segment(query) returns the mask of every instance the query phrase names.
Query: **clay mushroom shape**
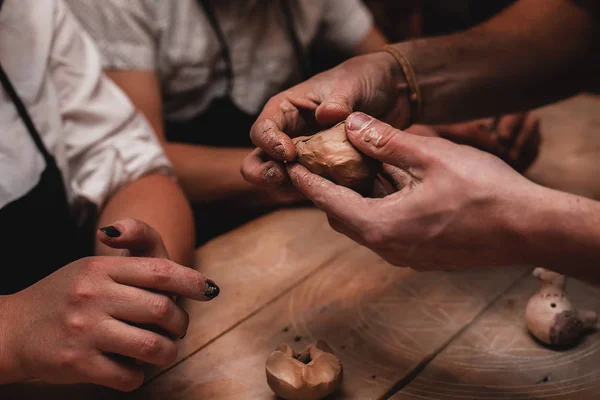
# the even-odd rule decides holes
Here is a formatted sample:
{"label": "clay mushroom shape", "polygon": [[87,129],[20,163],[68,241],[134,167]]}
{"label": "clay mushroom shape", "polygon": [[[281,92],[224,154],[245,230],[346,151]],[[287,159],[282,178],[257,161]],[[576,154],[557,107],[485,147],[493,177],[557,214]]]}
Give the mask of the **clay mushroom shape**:
{"label": "clay mushroom shape", "polygon": [[525,315],[528,328],[532,335],[542,342],[550,345],[562,347],[569,347],[577,344],[586,332],[596,327],[597,315],[594,311],[578,311],[567,297],[565,291],[566,277],[560,274],[541,268],[536,268],[533,273],[541,282],[541,286],[538,292],[531,297],[527,305]]}
{"label": "clay mushroom shape", "polygon": [[369,190],[381,167],[381,163],[359,152],[349,141],[345,132],[345,122],[341,122],[333,127],[310,136],[304,136],[293,139],[296,149],[298,162],[314,173],[322,176],[338,184],[353,189],[361,194]]}
{"label": "clay mushroom shape", "polygon": [[268,358],[266,364],[267,383],[276,395],[288,400],[319,400],[329,395],[337,390],[342,382],[343,370],[341,362],[326,343],[321,340],[316,343],[308,345],[301,353],[296,353],[289,345],[281,344]]}

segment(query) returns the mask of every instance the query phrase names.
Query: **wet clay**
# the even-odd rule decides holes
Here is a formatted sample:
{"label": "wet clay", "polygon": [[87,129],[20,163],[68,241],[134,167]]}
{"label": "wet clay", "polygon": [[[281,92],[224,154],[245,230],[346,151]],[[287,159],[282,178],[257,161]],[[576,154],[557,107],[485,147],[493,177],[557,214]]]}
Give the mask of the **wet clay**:
{"label": "wet clay", "polygon": [[597,314],[592,311],[578,311],[565,294],[566,276],[541,268],[536,268],[533,273],[542,282],[539,291],[532,296],[527,305],[525,315],[528,328],[532,335],[542,342],[551,345],[563,347],[576,345],[586,333],[595,328],[597,321]]}
{"label": "wet clay", "polygon": [[281,344],[268,358],[266,364],[267,383],[276,395],[286,400],[319,400],[336,391],[340,386],[343,376],[343,370],[341,362],[333,353],[330,347],[323,340],[309,345],[298,354],[289,345]]}
{"label": "wet clay", "polygon": [[296,149],[298,162],[314,173],[322,176],[338,184],[352,189],[358,192],[363,193],[371,188],[372,184],[381,168],[381,163],[359,152],[348,139],[345,132],[345,122],[341,122],[333,127],[310,136],[304,136],[293,139]]}

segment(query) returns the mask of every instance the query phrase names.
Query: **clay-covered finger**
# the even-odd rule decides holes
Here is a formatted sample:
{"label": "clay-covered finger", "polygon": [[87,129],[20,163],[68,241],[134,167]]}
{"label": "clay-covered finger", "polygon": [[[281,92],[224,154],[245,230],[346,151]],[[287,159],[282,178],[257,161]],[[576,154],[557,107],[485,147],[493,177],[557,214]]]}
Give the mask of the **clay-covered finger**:
{"label": "clay-covered finger", "polygon": [[347,226],[354,230],[358,231],[360,227],[365,225],[370,214],[370,209],[367,202],[374,199],[366,199],[351,189],[338,185],[318,175],[312,173],[300,164],[294,163],[286,166],[293,183],[297,189],[316,205],[320,209],[330,216],[342,222]]}
{"label": "clay-covered finger", "polygon": [[506,146],[512,147],[519,133],[524,122],[525,118],[527,114],[523,113],[508,115],[504,116],[499,119],[497,124],[496,129],[498,136],[499,141]]}
{"label": "clay-covered finger", "polygon": [[262,149],[256,149],[248,155],[242,163],[241,172],[242,176],[249,182],[259,187],[274,188],[278,186],[282,186],[289,182],[289,178],[283,164],[275,161],[268,156]]}
{"label": "clay-covered finger", "polygon": [[[539,118],[533,114],[529,114],[524,120],[518,137],[517,137],[514,145],[510,152],[511,159],[518,160],[525,152],[527,148],[532,146],[535,147],[539,144]],[[527,153],[531,154],[531,150]],[[533,160],[525,160],[530,162]]]}
{"label": "clay-covered finger", "polygon": [[96,328],[97,342],[98,350],[108,354],[115,354],[154,365],[161,366],[166,366],[171,364],[176,360],[177,354],[177,347],[175,343],[166,337],[151,331],[140,328],[115,319],[111,319],[103,322]]}
{"label": "clay-covered finger", "polygon": [[220,289],[214,282],[199,272],[166,259],[152,258],[115,258],[108,274],[115,282],[128,285],[176,295],[199,301],[210,301],[219,295]]}
{"label": "clay-covered finger", "polygon": [[108,306],[107,312],[113,317],[117,319],[138,325],[150,325],[159,327],[161,330],[167,333],[173,338],[180,338],[186,333],[189,323],[189,315],[173,299],[168,296],[138,288],[120,284],[116,287],[112,297],[113,301]]}
{"label": "clay-covered finger", "polygon": [[293,161],[295,158],[295,148],[289,136],[294,134],[298,129],[299,125],[301,125],[299,109],[286,99],[285,94],[281,94],[268,101],[258,118],[251,128],[250,135],[251,140],[257,147],[262,149],[270,156],[279,161]]}
{"label": "clay-covered finger", "polygon": [[97,233],[99,240],[104,244],[113,248],[129,250],[130,254],[135,257],[147,257],[170,258],[161,236],[155,229],[148,224],[142,221],[132,218],[114,222],[110,225],[100,228]]}

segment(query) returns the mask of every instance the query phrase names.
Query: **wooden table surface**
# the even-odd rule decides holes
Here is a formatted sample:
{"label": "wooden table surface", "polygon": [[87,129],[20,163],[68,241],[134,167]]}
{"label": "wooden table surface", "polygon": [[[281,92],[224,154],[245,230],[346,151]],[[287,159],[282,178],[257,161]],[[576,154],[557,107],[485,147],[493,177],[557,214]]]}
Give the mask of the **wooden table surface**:
{"label": "wooden table surface", "polygon": [[[308,208],[275,212],[209,243],[197,252],[197,266],[220,285],[223,293],[211,303],[185,303],[191,322],[187,337],[180,342],[179,360],[167,369],[148,371],[147,383],[136,392],[124,394],[93,386],[55,386],[35,382],[0,387],[0,399],[140,399],[175,400],[218,399],[275,399],[265,379],[265,359],[280,342],[299,348],[316,339],[326,340],[343,362],[345,377],[338,399],[572,399],[594,399],[600,397],[600,334],[594,333],[572,350],[560,352],[546,349],[535,343],[526,331],[523,317],[525,303],[538,286],[529,267],[498,269],[482,268],[457,272],[418,272],[389,265],[373,253],[331,230],[324,215],[316,210]],[[600,291],[571,280],[567,289],[575,304],[594,309],[600,304]]]}
{"label": "wooden table surface", "polygon": [[[538,289],[538,281],[531,276],[531,267],[498,269],[482,268],[467,271],[419,273],[389,265],[373,253],[331,230],[323,214],[311,208],[277,212],[252,222],[205,245],[197,253],[196,267],[217,282],[223,292],[212,303],[184,303],[191,317],[187,337],[181,341],[178,362],[163,370],[149,370],[146,384],[135,393],[125,394],[89,385],[56,386],[35,382],[0,387],[0,399],[50,400],[77,399],[191,400],[206,399],[275,399],[265,380],[265,360],[278,344],[287,343],[298,349],[319,338],[327,341],[343,362],[345,374],[342,390],[335,399],[486,399],[531,400],[600,399],[600,332],[588,336],[576,348],[566,351],[549,350],[534,342],[523,323],[526,300]],[[527,174],[531,179],[545,185],[600,199],[600,118],[600,96],[583,95],[539,110],[542,120],[543,144],[539,159]],[[569,279],[566,291],[576,306],[600,311],[600,290]]]}

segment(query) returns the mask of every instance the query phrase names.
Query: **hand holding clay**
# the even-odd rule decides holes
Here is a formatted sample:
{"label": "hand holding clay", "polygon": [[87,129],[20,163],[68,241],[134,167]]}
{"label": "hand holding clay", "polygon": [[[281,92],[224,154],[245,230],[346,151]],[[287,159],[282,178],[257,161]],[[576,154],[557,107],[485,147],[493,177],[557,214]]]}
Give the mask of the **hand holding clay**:
{"label": "hand holding clay", "polygon": [[267,382],[275,394],[287,400],[320,400],[337,390],[341,383],[343,375],[342,363],[333,353],[329,346],[324,341],[319,341],[315,344],[310,344],[300,353],[296,353],[292,348],[285,344],[280,345],[267,359],[266,368]]}
{"label": "hand holding clay", "polygon": [[542,284],[541,288],[528,302],[525,315],[529,331],[539,340],[547,344],[561,346],[571,346],[576,344],[586,332],[594,328],[597,322],[597,314],[592,311],[577,311],[566,295],[564,290],[566,282],[565,276],[542,268],[536,268],[532,274],[541,280]]}
{"label": "hand holding clay", "polygon": [[353,189],[359,192],[364,192],[370,188],[381,167],[382,163],[359,152],[348,139],[345,132],[345,122],[341,122],[329,129],[320,132],[312,136],[303,136],[292,139],[296,149],[298,162],[315,174],[321,175],[337,184]]}

